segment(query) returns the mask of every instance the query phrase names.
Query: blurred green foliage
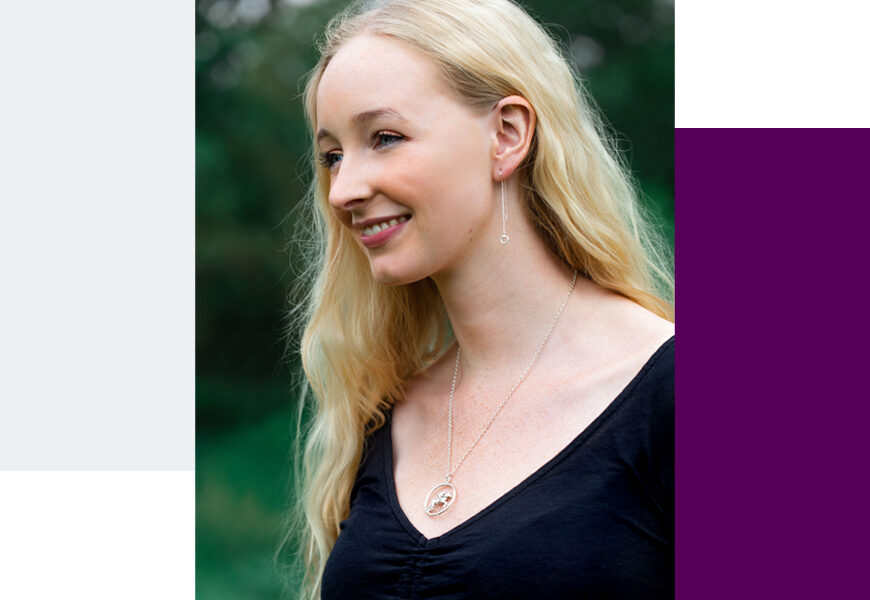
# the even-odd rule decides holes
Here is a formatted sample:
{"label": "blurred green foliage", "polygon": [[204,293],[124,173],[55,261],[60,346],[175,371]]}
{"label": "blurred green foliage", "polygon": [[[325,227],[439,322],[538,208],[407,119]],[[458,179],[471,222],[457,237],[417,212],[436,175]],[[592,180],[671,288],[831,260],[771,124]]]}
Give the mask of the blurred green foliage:
{"label": "blurred green foliage", "polygon": [[[196,597],[210,600],[279,598],[281,583],[270,559],[281,534],[281,521],[290,488],[290,435],[295,396],[292,392],[297,363],[292,353],[285,355],[285,320],[294,271],[286,245],[298,224],[288,217],[307,190],[309,142],[300,99],[303,77],[315,63],[314,39],[330,16],[346,4],[346,0],[199,0],[196,4],[196,469]],[[643,192],[646,204],[664,225],[665,232],[673,239],[674,154],[673,149],[673,1],[669,0],[572,1],[526,0],[521,3],[558,38],[583,75],[586,85],[618,137]]]}

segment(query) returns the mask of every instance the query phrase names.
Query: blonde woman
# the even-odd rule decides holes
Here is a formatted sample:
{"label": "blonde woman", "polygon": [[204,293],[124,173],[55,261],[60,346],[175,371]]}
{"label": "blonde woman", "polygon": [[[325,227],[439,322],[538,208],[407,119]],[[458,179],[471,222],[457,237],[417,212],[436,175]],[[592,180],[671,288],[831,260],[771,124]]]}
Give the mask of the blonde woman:
{"label": "blonde woman", "polygon": [[673,596],[673,322],[670,269],[639,215],[631,185],[553,40],[522,9],[508,0],[396,0],[355,6],[332,21],[305,96],[317,159],[313,217],[323,234],[301,351],[314,413],[306,438],[303,484],[309,598],[648,598]]}

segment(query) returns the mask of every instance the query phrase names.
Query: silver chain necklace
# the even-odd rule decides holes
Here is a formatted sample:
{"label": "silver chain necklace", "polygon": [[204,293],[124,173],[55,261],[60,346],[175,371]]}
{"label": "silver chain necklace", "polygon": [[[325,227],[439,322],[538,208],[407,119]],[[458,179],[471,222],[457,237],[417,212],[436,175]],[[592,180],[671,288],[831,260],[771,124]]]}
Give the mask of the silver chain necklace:
{"label": "silver chain necklace", "polygon": [[537,348],[532,358],[519,378],[473,442],[467,449],[455,468],[452,468],[452,437],[453,403],[457,378],[461,357],[461,348],[457,346],[457,351],[448,404],[448,428],[447,471],[445,481],[434,486],[427,495],[424,501],[424,511],[430,516],[435,516],[443,513],[453,504],[457,496],[456,488],[451,482],[455,473],[485,434],[508,401],[530,372],[543,348],[546,344],[574,289],[578,273],[575,270],[569,291],[559,308],[543,339]]}

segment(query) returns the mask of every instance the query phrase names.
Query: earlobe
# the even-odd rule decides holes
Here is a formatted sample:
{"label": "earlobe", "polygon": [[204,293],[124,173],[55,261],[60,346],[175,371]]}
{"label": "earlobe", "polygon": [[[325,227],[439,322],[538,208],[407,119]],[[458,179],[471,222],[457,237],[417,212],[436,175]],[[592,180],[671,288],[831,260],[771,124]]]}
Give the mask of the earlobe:
{"label": "earlobe", "polygon": [[514,95],[504,98],[498,102],[494,109],[496,122],[495,126],[494,163],[494,176],[499,173],[498,179],[508,178],[526,157],[529,151],[533,137],[536,123],[536,117],[534,109],[524,97]]}

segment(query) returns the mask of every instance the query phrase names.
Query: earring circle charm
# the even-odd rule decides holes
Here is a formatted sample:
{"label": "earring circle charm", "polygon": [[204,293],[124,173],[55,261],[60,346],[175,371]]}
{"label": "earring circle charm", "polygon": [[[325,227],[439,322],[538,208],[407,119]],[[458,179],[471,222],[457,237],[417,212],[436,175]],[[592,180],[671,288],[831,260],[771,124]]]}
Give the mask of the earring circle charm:
{"label": "earring circle charm", "polygon": [[506,245],[510,240],[509,236],[504,233],[500,235],[498,239],[499,241],[502,245]]}

